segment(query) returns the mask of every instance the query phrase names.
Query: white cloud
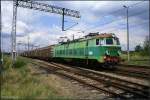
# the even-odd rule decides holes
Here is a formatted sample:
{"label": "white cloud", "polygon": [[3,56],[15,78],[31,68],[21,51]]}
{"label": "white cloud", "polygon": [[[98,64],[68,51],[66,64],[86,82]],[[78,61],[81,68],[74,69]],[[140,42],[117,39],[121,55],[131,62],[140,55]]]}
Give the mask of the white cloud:
{"label": "white cloud", "polygon": [[[12,23],[12,12],[11,14],[12,10],[13,5],[12,7],[12,2],[6,2],[2,1],[1,8],[2,6],[2,13],[1,11],[2,16],[1,14],[2,18],[2,32],[6,33],[10,33],[11,31],[11,27],[10,27]],[[8,6],[5,6],[6,5]]]}
{"label": "white cloud", "polygon": [[16,28],[18,35],[25,34],[25,32],[29,31],[28,30],[28,26],[25,22],[21,21],[17,21],[17,25],[16,23],[17,28]]}

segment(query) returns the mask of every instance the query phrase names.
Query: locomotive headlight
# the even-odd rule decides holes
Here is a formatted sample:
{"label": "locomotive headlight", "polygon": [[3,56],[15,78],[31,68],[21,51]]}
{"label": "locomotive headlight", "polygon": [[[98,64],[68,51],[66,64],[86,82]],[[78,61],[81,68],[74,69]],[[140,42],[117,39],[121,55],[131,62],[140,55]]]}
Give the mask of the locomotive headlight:
{"label": "locomotive headlight", "polygon": [[107,57],[105,56],[103,57],[104,61]]}

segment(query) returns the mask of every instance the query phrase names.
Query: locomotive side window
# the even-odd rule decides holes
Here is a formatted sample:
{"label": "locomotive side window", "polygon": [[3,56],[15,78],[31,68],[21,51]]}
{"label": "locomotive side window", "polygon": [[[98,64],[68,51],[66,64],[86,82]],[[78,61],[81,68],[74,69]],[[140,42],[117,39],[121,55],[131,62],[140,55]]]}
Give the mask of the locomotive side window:
{"label": "locomotive side window", "polygon": [[104,45],[105,43],[105,39],[96,39],[96,45]]}
{"label": "locomotive side window", "polygon": [[100,45],[104,45],[105,44],[105,40],[104,39],[100,39],[99,42]]}
{"label": "locomotive side window", "polygon": [[113,44],[113,39],[111,38],[106,38],[106,44],[111,45]]}
{"label": "locomotive side window", "polygon": [[96,45],[99,45],[99,39],[96,39]]}

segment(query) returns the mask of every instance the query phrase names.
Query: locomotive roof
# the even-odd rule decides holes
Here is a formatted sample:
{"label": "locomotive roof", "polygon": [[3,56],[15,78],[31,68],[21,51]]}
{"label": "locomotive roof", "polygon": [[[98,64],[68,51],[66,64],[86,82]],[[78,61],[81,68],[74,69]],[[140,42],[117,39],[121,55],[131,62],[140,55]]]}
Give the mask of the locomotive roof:
{"label": "locomotive roof", "polygon": [[109,34],[107,33],[103,33],[105,34],[100,34],[96,36],[93,37],[96,38],[106,38],[113,37],[114,34],[110,33]]}
{"label": "locomotive roof", "polygon": [[96,33],[89,33],[89,34],[85,36],[85,38],[89,37],[94,38],[103,38],[112,37],[116,34],[110,33],[104,33],[98,34],[98,32]]}
{"label": "locomotive roof", "polygon": [[83,41],[91,39],[104,38],[109,38],[116,37],[115,34],[111,33],[100,33],[102,34],[98,34],[91,36],[92,35],[87,35],[83,38],[80,38],[69,41],[65,42],[62,42],[62,44],[66,44],[72,42]]}
{"label": "locomotive roof", "polygon": [[104,34],[100,34],[93,36],[86,36],[86,38],[79,39],[79,41],[92,39],[103,38],[109,38],[116,37],[115,34],[109,33],[102,33]]}

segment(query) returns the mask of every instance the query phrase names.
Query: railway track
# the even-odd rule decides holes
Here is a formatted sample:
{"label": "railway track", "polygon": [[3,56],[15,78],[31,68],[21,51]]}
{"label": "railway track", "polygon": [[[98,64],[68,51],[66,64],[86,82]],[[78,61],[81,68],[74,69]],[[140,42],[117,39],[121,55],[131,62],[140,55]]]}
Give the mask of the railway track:
{"label": "railway track", "polygon": [[118,68],[115,70],[110,70],[112,71],[108,70],[103,70],[100,72],[106,72],[114,74],[115,72],[116,75],[120,75],[130,77],[138,78],[139,79],[143,79],[147,80],[150,79],[150,73],[146,72],[138,71],[127,69]]}
{"label": "railway track", "polygon": [[58,74],[74,80],[79,82],[85,85],[93,88],[99,91],[102,91],[112,96],[112,97],[119,98],[129,99],[134,98],[143,98],[148,99],[148,95],[149,93],[148,88],[150,87],[139,84],[131,82],[121,79],[111,76],[94,72],[90,71],[89,70],[77,67],[76,68],[68,67],[66,65],[54,63],[45,63],[40,62],[36,63],[32,63],[38,65],[43,68],[47,70],[56,74]]}
{"label": "railway track", "polygon": [[125,75],[137,77],[137,78],[150,79],[150,68],[146,66],[147,67],[141,66],[141,67],[134,65],[119,65],[121,66],[117,66],[117,67],[116,73],[120,74],[118,73]]}
{"label": "railway track", "polygon": [[122,66],[130,68],[128,67],[132,68],[131,67],[140,69],[145,70],[150,70],[150,66],[143,66],[139,65],[141,66],[133,65],[121,64],[118,65]]}
{"label": "railway track", "polygon": [[[114,74],[115,72],[115,74],[129,77],[130,75],[130,77],[134,77],[140,79],[146,79],[146,80],[150,79],[150,68],[146,66],[146,67],[143,66],[141,67],[133,65],[124,65],[120,64],[122,65],[117,65],[115,69],[114,70],[104,69],[100,67],[102,66],[93,66],[95,65],[91,66],[90,64],[87,68],[87,65],[78,65],[76,66],[83,67],[89,69],[90,69],[102,72],[106,72]],[[68,64],[64,64],[67,65],[75,66],[77,65]]]}

